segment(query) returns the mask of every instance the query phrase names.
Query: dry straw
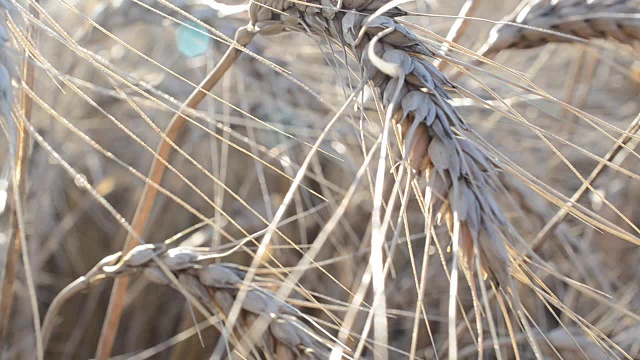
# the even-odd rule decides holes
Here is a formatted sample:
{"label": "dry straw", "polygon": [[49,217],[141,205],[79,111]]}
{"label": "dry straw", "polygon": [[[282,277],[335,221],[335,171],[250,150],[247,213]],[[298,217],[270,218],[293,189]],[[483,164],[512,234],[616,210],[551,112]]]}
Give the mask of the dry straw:
{"label": "dry straw", "polygon": [[526,49],[541,46],[551,42],[571,42],[601,38],[612,39],[625,44],[630,44],[640,40],[640,0],[531,0],[522,4],[520,8],[512,15],[503,20],[512,24],[500,24],[492,29],[489,40],[479,52],[483,54],[489,54],[512,48]]}
{"label": "dry straw", "polygon": [[4,0],[0,0],[0,127],[6,148],[1,150],[6,153],[0,171],[0,349],[7,331],[13,302],[18,261],[20,254],[20,249],[23,245],[18,227],[21,222],[19,205],[20,196],[16,196],[16,190],[21,193],[18,174],[16,165],[21,163],[19,156],[21,149],[19,131],[12,113],[14,101],[13,81],[18,81],[17,68],[13,60],[15,53],[9,35],[9,17],[11,13],[15,14],[15,9],[12,3]]}

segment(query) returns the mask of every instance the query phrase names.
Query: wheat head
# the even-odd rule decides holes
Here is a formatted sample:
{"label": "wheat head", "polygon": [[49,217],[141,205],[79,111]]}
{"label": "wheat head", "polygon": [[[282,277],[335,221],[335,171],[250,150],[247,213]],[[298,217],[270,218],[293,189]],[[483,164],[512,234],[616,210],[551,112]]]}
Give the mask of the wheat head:
{"label": "wheat head", "polygon": [[425,176],[428,190],[434,196],[429,196],[428,204],[442,218],[446,220],[452,234],[456,220],[460,224],[462,264],[471,272],[475,252],[479,252],[483,268],[496,282],[505,285],[511,284],[510,262],[506,244],[500,238],[499,231],[509,228],[508,221],[499,208],[492,194],[496,190],[498,165],[485,151],[463,135],[469,127],[450,103],[449,91],[455,91],[456,86],[428,61],[435,57],[435,52],[418,39],[410,30],[397,22],[394,18],[405,14],[401,8],[382,9],[382,15],[369,16],[386,5],[387,1],[344,1],[341,8],[319,7],[320,3],[295,3],[284,1],[259,2],[250,8],[251,24],[262,34],[275,34],[289,30],[305,31],[309,29],[314,33],[327,35],[353,52],[362,69],[362,81],[370,81],[380,91],[386,115],[392,118],[401,135],[406,162],[417,174]]}
{"label": "wheat head", "polygon": [[226,317],[242,287],[249,288],[241,304],[242,310],[240,320],[235,323],[234,332],[228,337],[230,342],[235,344],[235,351],[243,352],[237,341],[247,334],[247,329],[262,316],[266,317],[269,321],[266,333],[258,339],[254,339],[255,348],[247,349],[244,356],[251,356],[252,352],[258,351],[282,359],[327,359],[332,342],[325,334],[319,334],[308,325],[311,320],[294,307],[276,297],[273,293],[254,284],[246,284],[243,280],[245,272],[232,264],[212,263],[218,256],[206,250],[189,247],[179,247],[169,248],[164,244],[147,244],[138,246],[123,256],[119,253],[105,257],[88,274],[69,285],[51,306],[43,325],[43,331],[45,342],[49,340],[54,327],[58,305],[74,294],[101,279],[109,277],[127,276],[133,273],[141,273],[145,278],[153,283],[185,291],[207,310],[214,324],[222,332]]}
{"label": "wheat head", "polygon": [[631,44],[640,40],[640,0],[531,0],[512,15],[503,20],[508,24],[502,23],[494,27],[491,31],[490,37],[480,53],[493,53],[512,48],[523,49],[538,47],[553,42],[571,42],[594,39],[611,39],[626,44]]}
{"label": "wheat head", "polygon": [[[520,314],[518,297],[512,276],[519,268],[512,266],[511,246],[505,239],[512,235],[511,227],[493,195],[500,185],[496,177],[498,165],[494,158],[467,137],[469,127],[451,104],[449,92],[456,90],[456,85],[448,80],[430,61],[438,54],[395,18],[405,15],[405,11],[385,1],[344,1],[337,4],[322,2],[263,1],[252,3],[249,11],[251,28],[260,33],[270,35],[292,30],[317,34],[331,39],[353,54],[361,69],[361,81],[370,83],[380,95],[385,123],[393,122],[399,135],[404,159],[414,175],[424,177],[426,184],[424,199],[428,223],[433,225],[436,219],[445,219],[452,239],[453,264],[449,303],[449,357],[455,358],[457,353],[455,322],[457,283],[457,265],[461,268],[472,290],[478,333],[482,337],[479,294],[476,289],[476,277],[487,276],[494,286],[502,288],[506,296],[510,297],[524,327],[528,327],[526,319]],[[530,338],[533,351],[539,353],[534,339]],[[385,341],[386,335],[382,331],[377,341]],[[380,346],[375,352],[386,351]]]}

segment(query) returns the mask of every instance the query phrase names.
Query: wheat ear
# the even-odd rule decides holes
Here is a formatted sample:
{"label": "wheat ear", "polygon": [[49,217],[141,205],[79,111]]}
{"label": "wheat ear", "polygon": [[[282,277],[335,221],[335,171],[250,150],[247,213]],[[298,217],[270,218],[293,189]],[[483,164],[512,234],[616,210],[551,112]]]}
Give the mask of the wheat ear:
{"label": "wheat ear", "polygon": [[[434,57],[434,52],[426,46],[409,30],[394,20],[393,16],[404,15],[400,8],[391,8],[381,16],[369,17],[365,14],[374,12],[387,2],[375,1],[343,1],[343,10],[355,11],[339,12],[298,3],[278,2],[283,5],[278,9],[277,4],[269,3],[268,7],[273,7],[290,15],[295,12],[300,23],[292,27],[292,20],[284,19],[276,23],[273,18],[286,17],[265,7],[253,6],[259,18],[266,18],[265,12],[270,12],[271,18],[257,21],[254,26],[269,34],[292,28],[304,32],[307,27],[318,33],[330,35],[354,53],[363,70],[363,80],[369,80],[380,90],[384,107],[391,115],[402,136],[406,161],[417,174],[425,176],[429,187],[433,191],[432,205],[447,221],[452,221],[454,211],[458,214],[470,241],[474,242],[483,230],[492,235],[497,229],[507,227],[508,222],[492,196],[498,180],[495,176],[498,166],[485,151],[460,134],[469,128],[451,104],[448,92],[457,88],[427,60]],[[492,264],[485,264],[495,278],[506,281],[508,274],[501,268],[490,268]],[[504,251],[496,251],[499,258]],[[503,260],[508,262],[505,251]]]}
{"label": "wheat ear", "polygon": [[[365,16],[379,9],[387,2],[344,1],[342,5],[344,12],[297,3],[277,2],[266,5],[287,14],[286,16],[256,4],[252,9],[258,20],[253,25],[263,33],[274,34],[289,28],[303,31],[308,28],[317,33],[330,35],[354,53],[362,68],[363,80],[372,82],[380,91],[384,108],[393,119],[400,132],[407,164],[419,175],[424,175],[432,195],[430,204],[442,218],[447,221],[452,233],[454,213],[457,213],[464,239],[464,250],[481,251],[484,269],[497,281],[505,284],[509,282],[509,260],[505,244],[498,240],[498,231],[509,227],[508,222],[492,196],[498,182],[495,175],[499,168],[492,157],[470,140],[461,135],[469,128],[451,104],[448,92],[457,88],[427,60],[434,57],[434,52],[426,46],[409,30],[395,21],[393,17],[404,13],[398,8],[390,9],[380,16]],[[489,242],[479,241],[483,232]],[[295,16],[297,24],[286,17]],[[465,261],[470,262],[472,258],[465,256]]]}
{"label": "wheat ear", "polygon": [[[165,286],[170,286],[186,292],[203,307],[203,311],[220,331],[224,331],[226,316],[243,286],[249,288],[241,305],[240,321],[235,322],[234,331],[229,338],[232,342],[243,337],[250,326],[262,316],[266,316],[269,320],[266,333],[259,339],[254,339],[256,349],[244,349],[244,356],[251,356],[251,352],[258,351],[275,356],[279,359],[328,359],[329,351],[333,343],[323,332],[322,336],[307,323],[314,323],[294,307],[279,299],[271,292],[253,284],[246,284],[243,280],[245,273],[233,264],[211,263],[220,256],[197,248],[183,247],[168,248],[165,244],[147,244],[137,246],[123,256],[121,252],[106,257],[84,276],[71,283],[59,294],[51,305],[43,325],[43,336],[45,344],[50,340],[58,312],[62,304],[76,293],[88,288],[95,282],[108,277],[117,277],[140,273],[151,282]],[[235,351],[243,351],[236,346]]]}
{"label": "wheat ear", "polygon": [[600,38],[613,39],[622,43],[629,44],[640,40],[640,0],[531,0],[519,11],[503,20],[512,24],[501,23],[493,28],[488,41],[478,53],[489,55],[506,49],[515,48],[522,49],[538,47],[551,42],[572,42]]}
{"label": "wheat ear", "polygon": [[[391,119],[399,132],[406,164],[419,176],[425,176],[427,187],[425,199],[427,207],[440,219],[445,219],[452,236],[454,257],[449,312],[450,329],[449,358],[456,358],[455,322],[457,287],[457,267],[459,263],[469,282],[476,300],[475,282],[476,266],[491,279],[493,284],[501,286],[514,296],[515,304],[519,304],[511,276],[512,268],[508,245],[502,238],[510,234],[511,226],[492,195],[500,184],[495,175],[499,166],[485,151],[463,135],[469,128],[450,102],[449,92],[457,88],[429,60],[436,58],[436,52],[427,46],[410,30],[394,19],[407,13],[385,1],[351,0],[335,4],[327,1],[315,2],[260,1],[250,5],[251,26],[260,33],[269,35],[291,30],[312,33],[331,39],[351,52],[359,63],[362,73],[362,81],[369,81],[380,93],[386,119]],[[478,333],[482,334],[480,320],[477,321]]]}

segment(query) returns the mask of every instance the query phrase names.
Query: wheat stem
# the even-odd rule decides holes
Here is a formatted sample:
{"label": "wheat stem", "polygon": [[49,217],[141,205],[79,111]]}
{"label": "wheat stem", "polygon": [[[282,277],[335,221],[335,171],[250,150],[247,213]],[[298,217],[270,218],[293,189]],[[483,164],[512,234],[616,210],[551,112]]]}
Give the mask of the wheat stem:
{"label": "wheat stem", "polygon": [[[236,32],[235,43],[231,45],[218,64],[187,100],[179,112],[170,122],[165,131],[166,138],[160,143],[156,152],[160,158],[166,161],[174,150],[171,144],[178,138],[187,120],[184,114],[188,109],[195,109],[204,98],[209,90],[213,88],[239,56],[242,53],[238,47],[248,45],[254,34],[246,28],[241,28]],[[128,285],[128,278],[118,278],[115,282],[112,291],[106,317],[104,322],[96,355],[98,360],[105,360],[110,356],[124,304],[124,298]],[[143,233],[157,194],[157,189],[146,183],[132,222],[132,227],[139,236]],[[163,162],[158,161],[154,157],[148,177],[154,183],[160,183],[164,174],[166,167]],[[125,241],[124,252],[129,251],[136,245],[130,233]]]}
{"label": "wheat stem", "polygon": [[[0,349],[2,347],[9,323],[14,294],[18,258],[22,255],[28,292],[32,313],[36,345],[36,354],[38,359],[44,358],[40,327],[40,320],[33,276],[26,239],[23,206],[27,196],[28,169],[31,141],[29,134],[25,129],[24,121],[30,121],[33,108],[31,99],[26,95],[27,89],[33,89],[35,84],[35,71],[34,66],[30,59],[31,52],[36,46],[38,39],[38,30],[34,27],[27,27],[27,32],[25,40],[30,44],[23,44],[25,51],[23,59],[21,79],[25,88],[21,96],[19,121],[11,115],[11,110],[13,99],[12,85],[10,76],[15,73],[14,65],[8,53],[9,44],[5,43],[0,45],[4,62],[1,66],[4,73],[10,75],[2,80],[3,96],[1,100],[2,116],[7,120],[9,155],[11,164],[10,181],[13,187],[13,204],[10,215],[10,229],[8,233],[11,237],[7,245],[9,252],[7,256],[0,293]],[[14,34],[20,31],[11,17],[11,13],[14,9],[12,4],[1,2],[0,8],[8,7],[3,9],[3,19]],[[37,13],[32,5],[29,10],[37,19]],[[8,36],[3,27],[4,37]]]}

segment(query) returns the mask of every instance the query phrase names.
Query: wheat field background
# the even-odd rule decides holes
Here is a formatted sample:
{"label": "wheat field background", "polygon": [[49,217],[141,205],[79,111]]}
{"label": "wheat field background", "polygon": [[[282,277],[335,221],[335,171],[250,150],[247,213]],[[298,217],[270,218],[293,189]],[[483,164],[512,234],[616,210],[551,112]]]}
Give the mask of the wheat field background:
{"label": "wheat field background", "polygon": [[[0,66],[2,126],[0,196],[0,359],[354,359],[640,359],[640,154],[637,149],[640,106],[640,2],[601,0],[596,12],[581,0],[531,1],[545,8],[572,3],[580,12],[554,23],[553,12],[532,12],[534,19],[514,16],[526,2],[503,0],[390,2],[386,1],[259,1],[251,4],[195,0],[1,0]],[[236,31],[251,21],[256,35],[240,42],[241,53],[193,112],[182,106],[227,52]],[[158,186],[146,182],[154,156],[170,120],[179,113],[188,116],[165,163],[169,167]],[[146,185],[159,191],[141,228],[135,215]],[[508,17],[528,27],[501,26],[516,41],[490,43],[497,25]],[[454,40],[451,30],[464,9],[470,10]],[[576,23],[599,29],[590,34]]]}

